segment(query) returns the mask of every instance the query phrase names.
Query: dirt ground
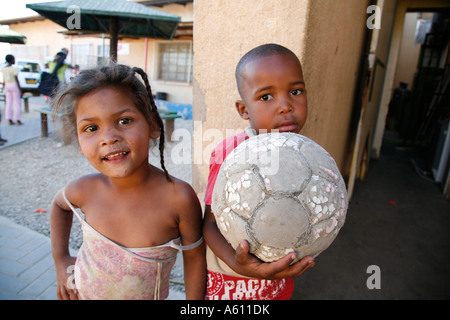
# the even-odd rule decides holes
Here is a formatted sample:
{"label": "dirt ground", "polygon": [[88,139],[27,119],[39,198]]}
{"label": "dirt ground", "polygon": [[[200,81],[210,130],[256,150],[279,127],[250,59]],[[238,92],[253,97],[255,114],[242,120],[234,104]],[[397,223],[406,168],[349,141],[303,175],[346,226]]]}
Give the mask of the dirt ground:
{"label": "dirt ground", "polygon": [[[390,140],[383,144],[383,151],[379,160],[371,160],[368,172],[364,180],[357,182],[355,192],[347,213],[346,223],[333,244],[317,258],[315,267],[295,280],[295,291],[292,299],[450,299],[450,277],[447,266],[449,261],[450,247],[450,201],[445,199],[440,186],[418,174],[410,155],[404,153]],[[372,287],[378,280],[379,288],[368,289],[367,283]],[[377,271],[373,271],[372,266],[377,266]]]}

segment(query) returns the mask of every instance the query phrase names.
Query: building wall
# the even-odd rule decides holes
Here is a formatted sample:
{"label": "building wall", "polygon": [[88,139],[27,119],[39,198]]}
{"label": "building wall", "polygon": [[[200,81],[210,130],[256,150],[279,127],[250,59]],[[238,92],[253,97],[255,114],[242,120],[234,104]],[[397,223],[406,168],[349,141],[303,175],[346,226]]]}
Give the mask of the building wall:
{"label": "building wall", "polygon": [[[394,80],[394,86],[398,87],[401,81],[408,84],[408,88],[411,89],[413,84],[414,76],[417,71],[417,65],[420,54],[421,44],[415,42],[416,27],[418,20],[418,15],[417,11],[412,13],[406,13],[399,53],[399,57]],[[432,14],[429,14],[430,18],[432,18]]]}
{"label": "building wall", "polygon": [[[168,92],[168,100],[171,101],[186,104],[192,104],[193,100],[193,88],[192,83],[177,83],[173,82],[167,83],[168,82],[157,81],[156,71],[157,63],[157,51],[156,41],[148,41],[148,48],[147,71],[154,93],[159,92]],[[194,22],[194,7],[193,3],[188,3],[185,5],[175,4],[171,4],[160,7],[154,7],[156,9],[170,13],[178,16],[181,18],[181,22]],[[192,36],[186,36],[174,41],[184,41],[193,42]],[[144,39],[142,50],[145,50],[145,41]]]}
{"label": "building wall", "polygon": [[307,38],[305,44],[306,51],[304,65],[306,77],[308,94],[309,114],[304,130],[305,134],[323,146],[335,159],[343,174],[347,174],[346,165],[352,151],[350,143],[352,139],[351,124],[354,101],[355,88],[359,85],[358,80],[359,68],[363,53],[363,44],[367,29],[366,22],[368,16],[366,11],[370,1],[352,0],[341,1],[323,0],[310,0],[310,9],[308,19]]}
{"label": "building wall", "polygon": [[[72,64],[80,64],[82,68],[95,66],[98,53],[97,48],[103,44],[109,45],[109,37],[106,33],[104,40],[100,34],[95,36],[67,36],[60,32],[68,30],[48,19],[34,21],[21,23],[13,23],[9,25],[11,29],[23,34],[27,37],[27,42],[25,46],[21,45],[12,45],[16,51],[28,55],[19,58],[25,58],[38,60],[43,64],[64,47],[69,48],[69,56],[71,53],[71,46],[78,44],[90,44],[91,57],[88,64],[81,63],[75,59],[71,59]],[[157,66],[157,56],[156,45],[160,40],[148,39],[147,41],[143,38],[136,39],[132,38],[119,38],[119,46],[124,45],[128,49],[126,53],[119,52],[118,57],[118,63],[139,67],[143,69],[148,73],[152,88],[154,93],[160,91],[168,93],[168,100],[179,103],[192,104],[193,98],[192,87],[191,83],[162,82],[157,80],[155,70]],[[155,9],[171,13],[180,16],[182,22],[193,22],[193,4],[190,3],[185,5],[173,4],[162,7],[155,7]],[[172,41],[190,41],[192,44],[192,36],[188,36],[181,39],[175,39]],[[106,50],[106,56],[109,56],[109,50]]]}
{"label": "building wall", "polygon": [[[188,83],[166,82],[157,80],[157,69],[158,63],[157,44],[160,42],[168,42],[166,41],[149,41],[147,50],[148,54],[147,65],[147,73],[151,82],[153,93],[160,92],[164,92],[168,93],[167,100],[179,103],[188,104],[192,104],[193,100],[193,90],[192,81]],[[179,40],[187,43],[188,41],[192,45],[192,39]],[[144,52],[145,46],[145,40],[143,43],[142,52]]]}
{"label": "building wall", "polygon": [[347,170],[350,174],[347,182],[349,197],[351,199],[355,184],[356,179],[363,179],[368,169],[372,148],[372,143],[376,126],[379,107],[386,70],[392,26],[397,4],[395,0],[379,0],[376,2],[379,12],[378,20],[379,28],[372,29],[368,35],[370,38],[370,45],[369,54],[367,58],[367,76],[368,78],[364,84],[360,106],[357,106],[354,113],[355,128],[351,138],[351,152],[352,156],[351,161],[347,162]]}
{"label": "building wall", "polygon": [[[11,29],[25,35],[27,37],[27,41],[25,47],[44,47],[46,52],[44,57],[41,55],[33,57],[19,57],[22,58],[31,58],[39,60],[43,65],[46,61],[45,60],[48,56],[55,55],[61,48],[65,47],[70,48],[70,39],[59,33],[63,28],[49,20],[38,20],[24,23],[15,23],[10,25]],[[12,45],[12,47],[24,47],[23,45]]]}
{"label": "building wall", "polygon": [[[212,145],[225,136],[226,130],[243,128],[249,124],[240,118],[234,108],[234,103],[239,97],[234,78],[234,69],[240,57],[252,48],[264,43],[273,42],[286,46],[298,55],[303,66],[307,89],[309,112],[307,123],[302,133],[316,141],[329,151],[342,170],[349,154],[349,129],[353,103],[353,98],[365,29],[368,1],[354,0],[339,1],[329,0],[278,0],[276,6],[269,0],[251,0],[247,1],[229,0],[196,0],[194,14],[195,25],[194,32],[194,150],[193,185],[200,196],[205,190],[208,173],[208,160]],[[218,129],[222,131],[222,137],[204,135],[209,129]]]}

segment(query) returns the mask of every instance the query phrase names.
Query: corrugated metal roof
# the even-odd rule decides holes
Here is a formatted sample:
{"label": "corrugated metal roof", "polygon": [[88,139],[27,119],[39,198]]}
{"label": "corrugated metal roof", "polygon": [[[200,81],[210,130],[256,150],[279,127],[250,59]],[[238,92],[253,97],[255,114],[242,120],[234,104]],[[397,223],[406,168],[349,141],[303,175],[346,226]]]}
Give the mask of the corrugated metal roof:
{"label": "corrugated metal roof", "polygon": [[13,30],[2,27],[0,27],[0,42],[12,43],[21,44],[25,44],[26,38],[25,36]]}
{"label": "corrugated metal roof", "polygon": [[65,13],[70,6],[78,6],[83,14],[91,14],[109,16],[143,18],[152,18],[172,20],[177,21],[181,19],[178,16],[139,4],[132,1],[120,0],[71,0],[69,1],[57,1],[31,4],[27,4],[27,8],[35,10],[43,10],[59,12],[64,11]]}
{"label": "corrugated metal roof", "polygon": [[181,4],[185,5],[188,3],[193,3],[193,0],[149,0],[147,1],[140,1],[139,3],[146,5],[155,6],[161,7],[162,6],[169,4]]}
{"label": "corrugated metal roof", "polygon": [[70,30],[75,30],[68,26],[68,19],[75,11],[71,7],[79,11],[80,15],[80,31],[84,31],[106,33],[110,33],[111,18],[117,18],[118,24],[118,34],[122,36],[144,37],[172,39],[175,33],[181,18],[175,15],[131,1],[121,0],[72,0],[68,1],[59,1],[30,4],[25,5],[48,19]]}

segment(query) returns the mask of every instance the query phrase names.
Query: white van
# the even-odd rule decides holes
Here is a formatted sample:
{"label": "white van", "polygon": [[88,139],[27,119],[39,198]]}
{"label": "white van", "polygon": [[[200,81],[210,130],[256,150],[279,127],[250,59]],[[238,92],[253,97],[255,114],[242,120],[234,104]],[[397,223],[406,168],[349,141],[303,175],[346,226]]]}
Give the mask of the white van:
{"label": "white van", "polygon": [[23,93],[27,92],[31,92],[35,95],[39,95],[38,89],[41,77],[41,73],[43,69],[39,61],[34,60],[22,59],[16,59],[15,65],[19,70],[18,79]]}
{"label": "white van", "polygon": [[[42,66],[40,62],[35,60],[23,59],[16,59],[14,66],[19,69],[18,79],[21,89],[23,93],[29,92],[34,95],[38,95],[40,94],[37,89],[39,86],[41,75],[42,70]],[[4,67],[7,63],[0,63],[0,69]],[[3,82],[2,75],[0,71],[0,82]]]}

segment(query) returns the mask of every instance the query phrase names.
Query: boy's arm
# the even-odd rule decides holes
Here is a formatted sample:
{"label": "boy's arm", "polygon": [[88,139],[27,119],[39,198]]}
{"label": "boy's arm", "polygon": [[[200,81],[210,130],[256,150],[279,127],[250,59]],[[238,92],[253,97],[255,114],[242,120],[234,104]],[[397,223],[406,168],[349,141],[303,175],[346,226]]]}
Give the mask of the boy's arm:
{"label": "boy's arm", "polygon": [[[178,196],[177,207],[180,213],[179,230],[183,246],[189,245],[198,241],[202,236],[202,215],[200,203],[193,189],[187,183],[181,183],[180,187],[177,191]],[[203,242],[193,249],[183,251],[184,271],[184,277],[186,292],[186,300],[202,300],[205,298],[206,290],[206,250]]]}
{"label": "boy's arm", "polygon": [[52,254],[54,260],[57,279],[57,295],[60,300],[77,300],[77,291],[67,287],[67,282],[69,278],[68,267],[75,264],[76,258],[70,256],[69,248],[70,230],[71,230],[73,214],[71,210],[67,205],[63,197],[62,190],[60,190],[55,196],[52,203],[50,213],[51,242]]}
{"label": "boy's arm", "polygon": [[248,277],[266,279],[273,279],[290,278],[299,276],[314,265],[314,259],[308,256],[290,266],[290,264],[296,257],[295,253],[291,253],[275,262],[269,263],[265,263],[249,253],[249,246],[247,241],[243,241],[235,250],[231,246],[222,235],[216,224],[215,218],[210,205],[205,205],[205,215],[203,229],[204,238],[207,244],[215,254],[237,273]]}

